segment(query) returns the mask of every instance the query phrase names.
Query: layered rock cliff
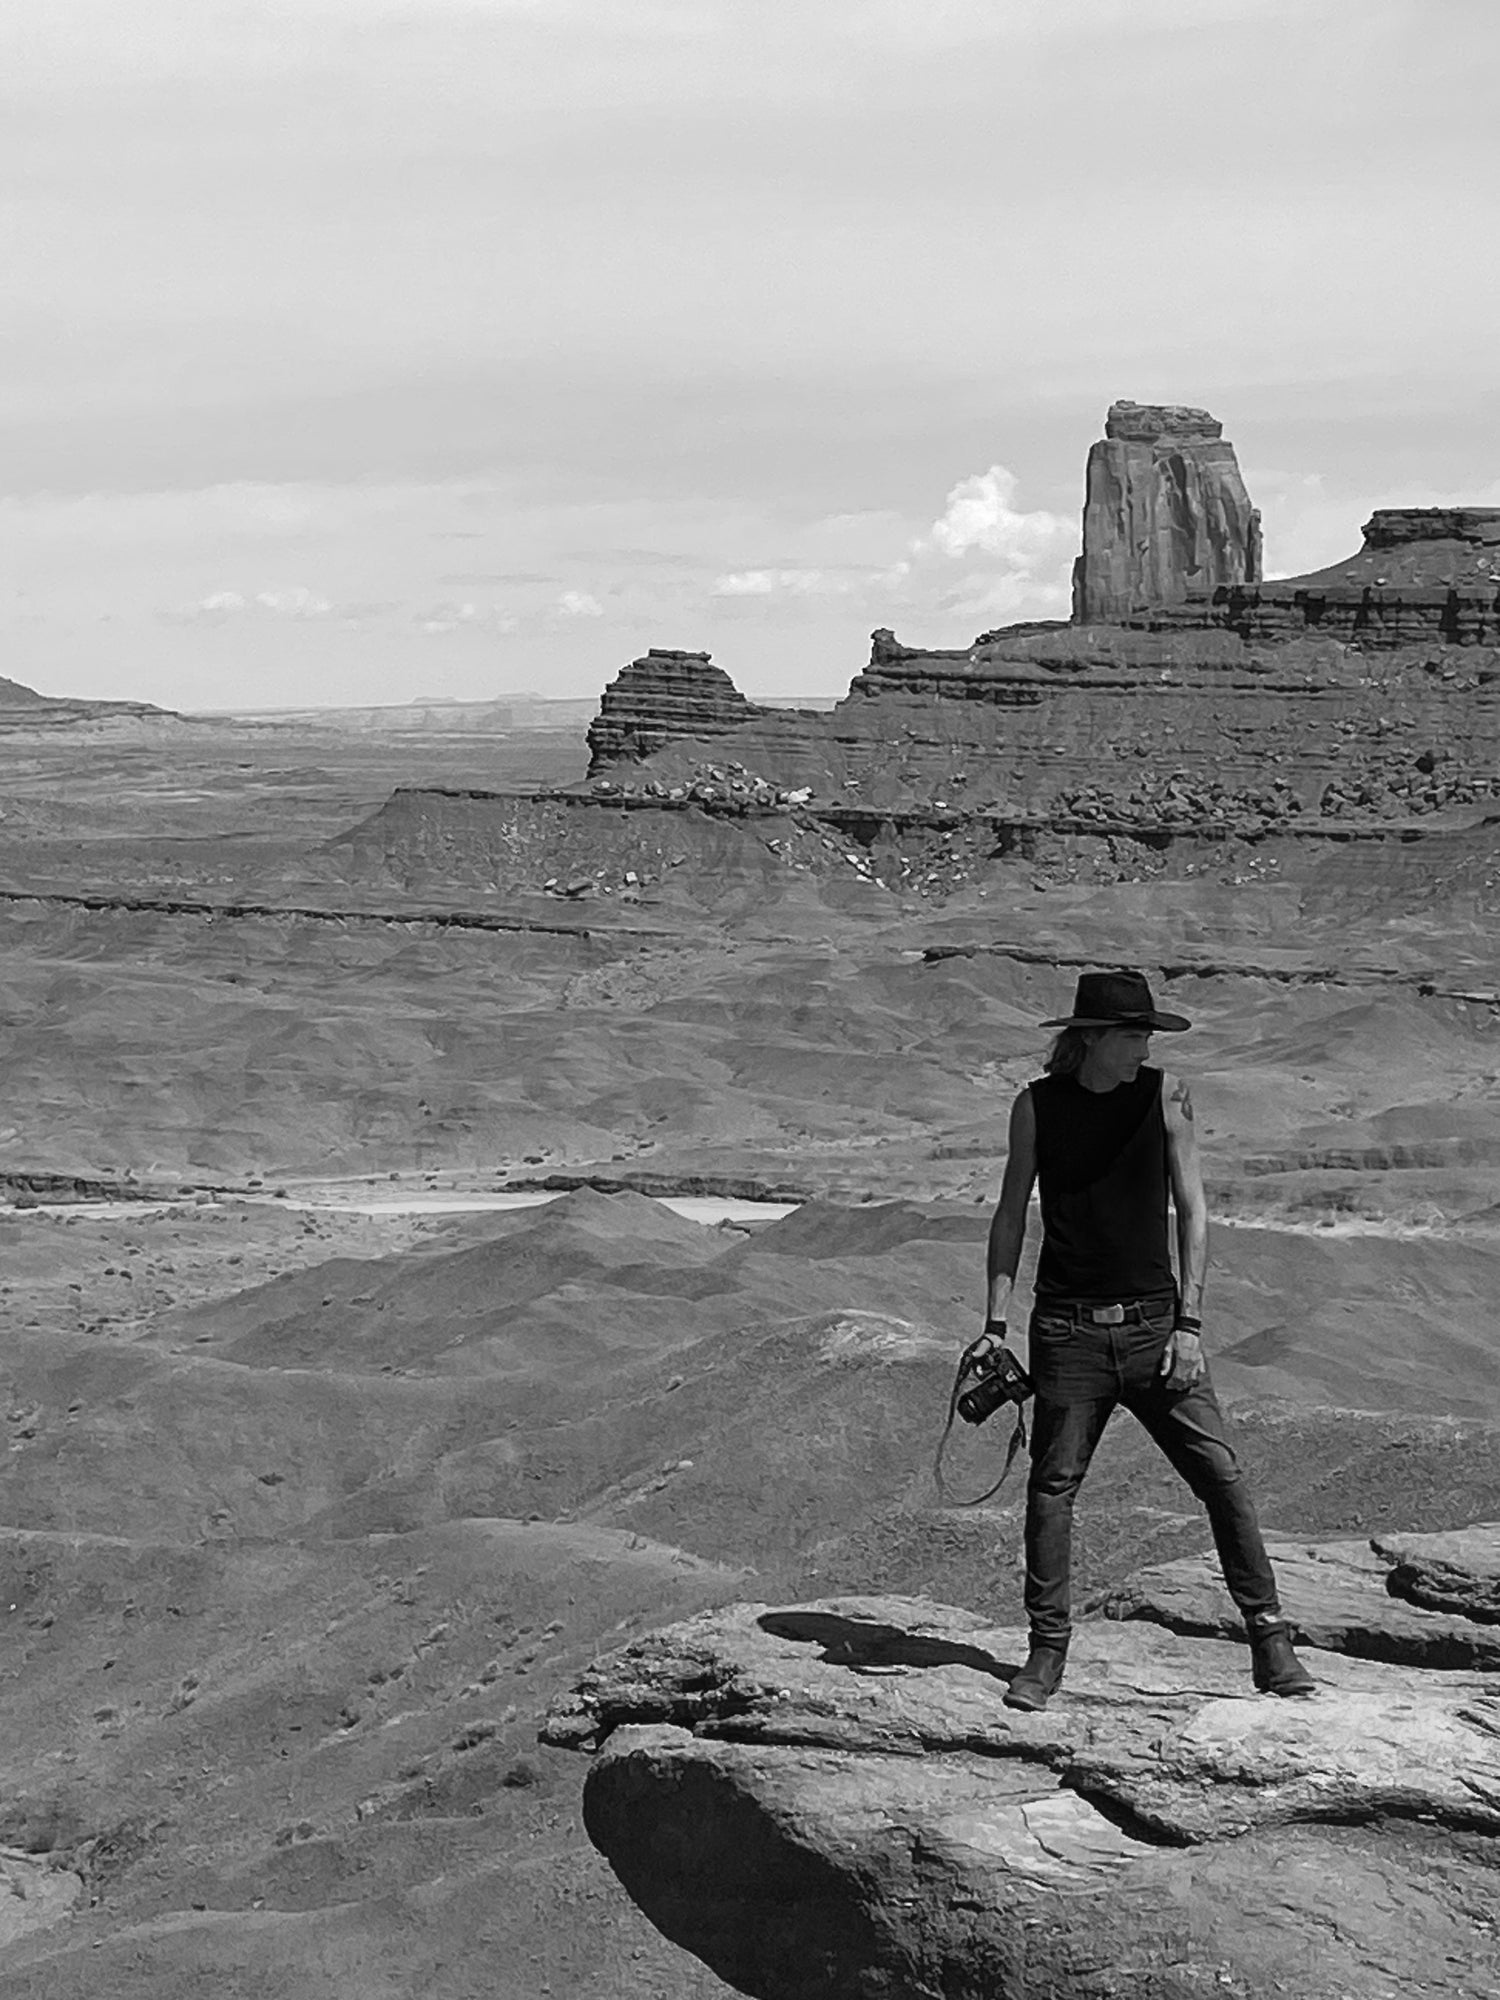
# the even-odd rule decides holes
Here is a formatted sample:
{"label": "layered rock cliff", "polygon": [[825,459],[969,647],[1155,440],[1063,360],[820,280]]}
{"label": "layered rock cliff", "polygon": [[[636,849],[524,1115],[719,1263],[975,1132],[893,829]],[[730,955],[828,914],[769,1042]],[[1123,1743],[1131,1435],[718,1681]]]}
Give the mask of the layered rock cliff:
{"label": "layered rock cliff", "polygon": [[791,1606],[733,1605],[647,1636],[599,1662],[549,1714],[544,1740],[595,1751],[584,1794],[585,1825],[629,1894],[661,1930],[743,1992],[768,2000],[1023,2000],[1101,2000],[1113,1994],[1184,2000],[1206,1993],[1326,2000],[1416,1992],[1473,2000],[1498,1990],[1500,1957],[1489,1850],[1500,1827],[1499,1526],[1275,1550],[1284,1596],[1318,1686],[1304,1702],[1255,1695],[1222,1585],[1205,1557],[1148,1570],[1078,1629],[1063,1689],[1043,1715],[1008,1711],[1000,1697],[1025,1652],[1025,1634],[921,1598],[845,1598]]}
{"label": "layered rock cliff", "polygon": [[26,731],[62,729],[97,724],[113,726],[140,723],[170,731],[184,725],[177,713],[144,702],[78,699],[45,695],[25,684],[0,676],[0,731]]}
{"label": "layered rock cliff", "polygon": [[736,754],[769,779],[892,809],[922,801],[971,812],[993,806],[1052,819],[1085,794],[1104,801],[1111,825],[1182,829],[1196,817],[1179,809],[1210,790],[1225,799],[1231,817],[1259,814],[1265,793],[1278,792],[1277,820],[1389,819],[1487,799],[1500,769],[1500,648],[1429,646],[1362,651],[1310,630],[1277,644],[1249,644],[1225,623],[1152,630],[1110,626],[988,633],[963,652],[908,648],[878,632],[869,664],[825,722],[789,735],[756,723],[737,739]]}
{"label": "layered rock cliff", "polygon": [[[452,866],[448,823],[458,814],[478,878],[544,884],[609,872],[582,866],[590,841],[620,851],[620,883],[633,892],[672,862],[676,838],[646,842],[641,807],[744,820],[778,816],[761,844],[784,870],[817,869],[819,848],[875,886],[943,895],[1012,857],[1070,879],[1116,879],[1206,861],[1200,848],[1277,840],[1428,837],[1435,814],[1486,805],[1500,790],[1500,509],[1385,509],[1366,523],[1364,547],[1347,561],[1299,578],[1261,580],[1259,522],[1218,421],[1203,410],[1118,402],[1091,457],[1074,622],[1020,624],[981,634],[967,647],[912,647],[877,629],[868,664],[830,713],[756,706],[705,653],[655,649],[626,666],[606,690],[589,733],[589,787],[553,795],[576,829],[550,843],[500,801],[429,802],[432,838],[416,845],[404,826],[427,810],[407,801],[402,824],[382,829],[382,866],[398,873]],[[601,807],[642,820],[627,843]]]}
{"label": "layered rock cliff", "polygon": [[606,692],[590,736],[593,775],[639,757],[700,763],[702,739],[735,731],[737,756],[768,788],[810,788],[816,799],[888,809],[998,807],[1053,816],[1086,799],[1085,820],[1142,827],[1183,823],[1182,806],[1212,784],[1218,804],[1206,821],[1283,824],[1297,818],[1395,818],[1487,797],[1500,770],[1500,510],[1469,508],[1382,510],[1366,525],[1364,548],[1348,561],[1308,576],[1261,582],[1259,521],[1218,421],[1203,410],[1116,402],[1091,453],[1074,625],[1019,625],[980,635],[968,648],[915,648],[877,630],[868,664],[829,718],[754,708],[703,654],[653,653],[627,667]]}
{"label": "layered rock cliff", "polygon": [[1093,444],[1087,461],[1082,550],[1073,572],[1073,617],[1078,624],[1115,621],[1151,607],[1181,603],[1193,592],[1258,581],[1261,573],[1260,515],[1250,502],[1232,445],[1222,438],[1222,424],[1206,411],[1189,407],[1142,405],[1122,399],[1107,412],[1105,438]]}
{"label": "layered rock cliff", "polygon": [[1253,645],[1274,645],[1310,635],[1330,638],[1365,652],[1420,646],[1467,648],[1500,646],[1500,510],[1476,508],[1379,510],[1365,523],[1363,547],[1353,556],[1318,572],[1270,581],[1227,583],[1211,591],[1195,591],[1180,605],[1133,616],[1128,623],[1165,631],[1219,626]]}

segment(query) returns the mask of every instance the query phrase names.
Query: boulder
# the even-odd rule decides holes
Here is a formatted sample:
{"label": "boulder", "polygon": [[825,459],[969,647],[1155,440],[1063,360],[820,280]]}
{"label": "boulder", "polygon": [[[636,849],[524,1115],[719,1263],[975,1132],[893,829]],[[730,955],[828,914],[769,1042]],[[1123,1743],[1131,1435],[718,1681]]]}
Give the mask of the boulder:
{"label": "boulder", "polygon": [[1222,438],[1222,424],[1201,409],[1117,401],[1106,414],[1105,437],[1094,444],[1087,460],[1082,549],[1073,574],[1073,617],[1078,624],[1116,621],[1148,608],[1182,603],[1192,592],[1257,581],[1261,573],[1260,515],[1250,502],[1232,445]]}
{"label": "boulder", "polygon": [[[1465,1615],[1385,1598],[1398,1631],[1389,1648],[1306,1653],[1318,1687],[1310,1699],[1289,1702],[1252,1693],[1244,1642],[1169,1630],[1149,1614],[1149,1583],[1131,1611],[1080,1625],[1063,1688],[1043,1714],[1009,1711],[1001,1699],[1025,1652],[1025,1634],[923,1598],[840,1598],[790,1606],[732,1604],[645,1636],[593,1665],[548,1714],[543,1740],[593,1752],[584,1794],[585,1825],[627,1891],[659,1928],[739,1990],[766,2000],[997,2000],[1295,1994],[1306,2000],[1430,1993],[1477,2000],[1500,1980],[1491,1861],[1500,1822],[1500,1683],[1490,1671],[1406,1663],[1442,1653],[1414,1636]],[[1324,1622],[1327,1640],[1369,1630],[1391,1559],[1370,1547],[1362,1564],[1338,1544],[1323,1560],[1361,1598],[1358,1614]],[[1500,1528],[1462,1545],[1402,1552],[1486,1578]]]}
{"label": "boulder", "polygon": [[[1500,1628],[1500,1526],[1485,1525],[1454,1533],[1393,1535],[1374,1538],[1372,1550],[1391,1566],[1386,1585],[1392,1595],[1422,1609],[1442,1613],[1463,1621],[1465,1631],[1474,1622]],[[1484,1663],[1500,1666],[1500,1631],[1496,1629],[1494,1654]]]}

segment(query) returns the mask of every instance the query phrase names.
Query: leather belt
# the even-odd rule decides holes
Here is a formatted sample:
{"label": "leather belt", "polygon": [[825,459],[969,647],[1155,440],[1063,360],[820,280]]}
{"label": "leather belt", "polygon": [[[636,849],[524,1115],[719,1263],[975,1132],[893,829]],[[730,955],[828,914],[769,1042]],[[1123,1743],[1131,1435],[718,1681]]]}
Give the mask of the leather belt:
{"label": "leather belt", "polygon": [[1038,1301],[1040,1309],[1063,1311],[1082,1321],[1101,1326],[1117,1326],[1132,1322],[1142,1322],[1174,1309],[1175,1301],[1171,1294],[1162,1294],[1147,1298],[1096,1305],[1062,1301]]}

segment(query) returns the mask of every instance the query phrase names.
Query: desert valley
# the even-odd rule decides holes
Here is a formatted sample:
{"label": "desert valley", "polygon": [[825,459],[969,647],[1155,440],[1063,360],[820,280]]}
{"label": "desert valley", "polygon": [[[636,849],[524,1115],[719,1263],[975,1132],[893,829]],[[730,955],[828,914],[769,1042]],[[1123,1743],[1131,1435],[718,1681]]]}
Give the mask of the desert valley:
{"label": "desert valley", "polygon": [[[1486,1995],[1496,1992],[1500,1706],[1500,515],[1477,508],[1379,513],[1335,570],[1269,583],[1233,450],[1204,411],[1117,403],[1091,456],[1074,617],[928,652],[882,631],[832,710],[753,705],[706,655],[669,648],[602,667],[600,703],[194,716],[4,693],[0,889],[8,1089],[0,1122],[4,1426],[0,1995],[33,2000],[488,2000],[882,1996]],[[1094,1608],[1077,1686],[1037,1721],[1006,1716],[1000,1683],[1022,1657],[1019,1476],[983,1507],[943,1503],[931,1474],[957,1356],[982,1324],[984,1245],[1014,1092],[1035,1073],[1080,968],[1135,966],[1196,1025],[1165,1057],[1193,1080],[1214,1221],[1206,1337],[1320,1694],[1302,1705],[1253,1697],[1203,1516],[1135,1425],[1112,1427],[1079,1507],[1077,1586]],[[992,1480],[1005,1440],[999,1423],[952,1439],[948,1475],[961,1496]]]}

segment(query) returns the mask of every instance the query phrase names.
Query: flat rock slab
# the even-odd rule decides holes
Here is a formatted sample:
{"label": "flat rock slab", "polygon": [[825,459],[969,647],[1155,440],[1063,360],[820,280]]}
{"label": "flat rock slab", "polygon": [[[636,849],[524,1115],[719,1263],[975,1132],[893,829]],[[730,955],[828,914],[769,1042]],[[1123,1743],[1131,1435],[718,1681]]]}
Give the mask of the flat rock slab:
{"label": "flat rock slab", "polygon": [[[1269,1542],[1283,1607],[1299,1642],[1363,1658],[1423,1668],[1500,1670],[1500,1524],[1484,1524],[1447,1534],[1393,1536],[1323,1543]],[[1088,1608],[1114,1619],[1149,1619],[1179,1633],[1238,1638],[1243,1627],[1211,1557],[1189,1557],[1138,1571],[1125,1584],[1094,1597]]]}
{"label": "flat rock slab", "polygon": [[1297,1702],[1252,1693],[1246,1648],[1133,1620],[1090,1623],[1077,1632],[1063,1689],[1041,1715],[1005,1709],[1002,1696],[1025,1651],[1025,1635],[921,1598],[845,1598],[791,1606],[726,1606],[649,1635],[596,1663],[548,1714],[544,1740],[597,1752],[585,1788],[585,1824],[630,1893],[657,1925],[746,1993],[811,2000],[847,1996],[1008,1996],[1262,1994],[1393,1996],[1416,1988],[1456,1996],[1494,1994],[1500,1959],[1473,1911],[1489,1906],[1494,1878],[1463,1847],[1500,1834],[1500,1683],[1482,1672],[1406,1667],[1330,1653],[1310,1655],[1317,1693]]}
{"label": "flat rock slab", "polygon": [[0,1848],[0,1949],[28,1934],[57,1923],[80,1903],[85,1885],[75,1872],[51,1867],[34,1857],[10,1848]]}

